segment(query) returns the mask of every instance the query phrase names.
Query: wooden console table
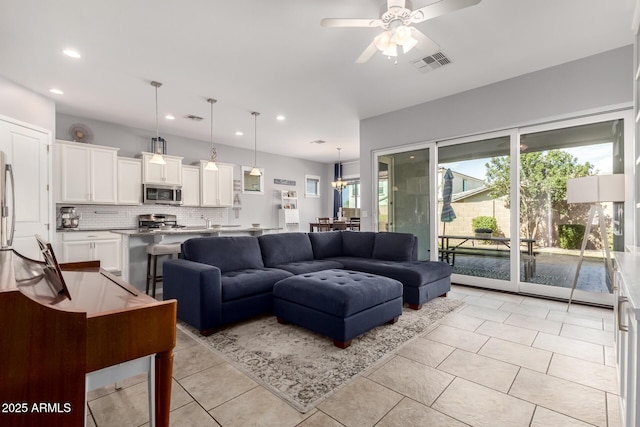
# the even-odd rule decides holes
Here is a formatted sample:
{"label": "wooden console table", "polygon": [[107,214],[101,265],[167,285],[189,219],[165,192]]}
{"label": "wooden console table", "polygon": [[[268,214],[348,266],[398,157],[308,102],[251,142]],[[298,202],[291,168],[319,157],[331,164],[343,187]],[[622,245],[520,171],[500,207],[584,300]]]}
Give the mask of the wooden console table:
{"label": "wooden console table", "polygon": [[48,427],[85,425],[86,375],[126,362],[155,355],[155,400],[153,404],[155,416],[149,416],[152,423],[154,418],[158,426],[169,426],[169,419],[173,356],[176,338],[176,300],[158,302],[100,268],[97,262],[62,264],[62,274],[71,299],[61,293],[55,275],[45,263],[28,259],[9,249],[0,249],[0,323],[3,327],[0,342],[3,362],[0,366],[0,402],[13,405],[0,414],[0,425],[21,426],[43,425]]}

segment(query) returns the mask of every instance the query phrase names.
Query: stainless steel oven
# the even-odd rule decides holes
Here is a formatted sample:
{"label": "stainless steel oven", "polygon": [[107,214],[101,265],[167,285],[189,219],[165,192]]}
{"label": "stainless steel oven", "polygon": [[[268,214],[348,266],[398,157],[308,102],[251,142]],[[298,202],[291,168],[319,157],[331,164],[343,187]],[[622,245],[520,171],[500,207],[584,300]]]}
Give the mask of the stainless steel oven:
{"label": "stainless steel oven", "polygon": [[148,204],[180,205],[182,204],[182,193],[181,186],[162,185],[154,184],[143,184],[143,203]]}

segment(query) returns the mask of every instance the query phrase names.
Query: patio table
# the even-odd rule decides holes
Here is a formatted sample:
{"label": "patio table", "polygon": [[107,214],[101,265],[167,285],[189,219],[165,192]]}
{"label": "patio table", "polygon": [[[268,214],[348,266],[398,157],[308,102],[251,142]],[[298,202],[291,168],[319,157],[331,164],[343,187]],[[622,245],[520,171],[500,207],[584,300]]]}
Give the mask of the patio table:
{"label": "patio table", "polygon": [[[478,248],[462,247],[462,245],[468,242],[483,241],[488,241],[497,245],[503,245],[510,249],[511,238],[505,237],[497,237],[489,235],[476,235],[472,236],[456,235],[440,235],[441,244],[439,249],[440,255],[440,260],[445,261],[445,260],[453,266],[455,263],[455,254],[473,254],[475,250],[481,255],[482,248]],[[520,242],[527,245],[526,251],[522,252],[526,254],[524,272],[526,281],[535,274],[535,256],[534,247],[535,239],[527,238],[520,238]],[[496,254],[499,254],[498,249],[495,249]]]}

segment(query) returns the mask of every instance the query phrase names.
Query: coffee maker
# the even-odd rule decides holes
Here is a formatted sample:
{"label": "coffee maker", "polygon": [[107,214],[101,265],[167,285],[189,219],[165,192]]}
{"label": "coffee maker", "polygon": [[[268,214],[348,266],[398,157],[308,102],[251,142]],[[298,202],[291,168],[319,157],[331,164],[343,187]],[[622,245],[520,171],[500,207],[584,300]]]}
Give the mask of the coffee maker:
{"label": "coffee maker", "polygon": [[71,229],[79,227],[79,216],[76,212],[76,208],[72,206],[64,206],[60,207],[60,211],[61,225],[62,228],[71,228]]}

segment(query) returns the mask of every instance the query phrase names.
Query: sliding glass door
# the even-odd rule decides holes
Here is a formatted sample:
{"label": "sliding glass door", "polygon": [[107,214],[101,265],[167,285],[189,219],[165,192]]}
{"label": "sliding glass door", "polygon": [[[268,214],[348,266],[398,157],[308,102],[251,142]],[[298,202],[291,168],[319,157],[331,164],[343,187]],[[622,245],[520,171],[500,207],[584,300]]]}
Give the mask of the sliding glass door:
{"label": "sliding glass door", "polygon": [[[625,163],[625,154],[628,150],[631,118],[629,112],[618,112],[489,134],[437,143],[439,191],[438,206],[438,239],[439,258],[450,263],[453,268],[453,282],[471,285],[567,299],[576,281],[574,300],[602,304],[612,304],[612,285],[605,261],[605,246],[614,251],[621,251],[634,240],[624,231],[632,226],[632,218],[624,217],[625,203],[604,203],[605,233],[600,233],[596,224],[588,224],[590,205],[567,203],[567,179],[595,175],[622,174],[634,167]],[[585,229],[588,235],[587,247],[579,272],[578,268]],[[628,200],[626,205],[632,206],[634,201]],[[632,188],[626,194],[633,194]]]}
{"label": "sliding glass door", "polygon": [[400,151],[380,153],[376,155],[377,199],[377,231],[388,232],[398,232],[414,234],[418,239],[418,259],[430,259],[430,190],[430,149],[429,145]]}
{"label": "sliding glass door", "polygon": [[512,248],[519,243],[513,237],[511,207],[511,142],[516,133],[505,132],[486,135],[482,138],[469,138],[438,143],[438,236],[439,258],[449,263],[453,269],[453,282],[497,289],[515,291],[515,283],[510,279],[519,273],[514,269]]}
{"label": "sliding glass door", "polygon": [[[633,217],[623,212],[634,212],[633,188],[627,188],[627,202],[604,204],[605,233],[599,233],[594,224],[588,224],[589,205],[567,203],[566,191],[568,179],[582,176],[633,173],[633,156],[624,154],[630,152],[633,118],[630,111],[620,111],[455,139],[374,152],[375,225],[378,231],[405,232],[419,236],[419,259],[438,259],[449,263],[453,269],[452,282],[515,292],[568,299],[576,276],[574,300],[602,304],[613,304],[611,282],[605,265],[603,249],[608,246],[612,251],[622,251],[626,245],[633,245]],[[576,277],[585,228],[589,238],[581,269]]]}
{"label": "sliding glass door", "polygon": [[[595,223],[589,224],[588,217],[591,205],[584,203],[568,203],[566,193],[567,179],[595,175],[623,174],[625,153],[625,118],[618,114],[521,129],[520,142],[522,149],[520,167],[520,228],[527,237],[535,241],[535,251],[529,258],[532,273],[523,278],[520,291],[566,298],[575,281],[575,298],[586,302],[605,303],[611,299],[612,285],[605,261],[605,246],[614,251],[623,251],[625,242],[624,203],[603,203],[606,231],[604,236],[600,231],[598,217]],[[586,249],[581,258],[581,248],[586,230],[588,238]],[[582,257],[582,262],[578,272],[578,264]]]}

